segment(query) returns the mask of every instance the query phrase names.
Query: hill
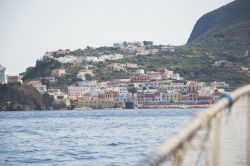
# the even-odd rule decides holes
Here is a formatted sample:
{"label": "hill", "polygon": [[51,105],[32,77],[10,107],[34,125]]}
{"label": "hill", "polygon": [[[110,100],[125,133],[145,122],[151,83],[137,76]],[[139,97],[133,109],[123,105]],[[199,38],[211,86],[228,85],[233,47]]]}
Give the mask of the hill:
{"label": "hill", "polygon": [[229,54],[244,54],[245,50],[249,50],[250,44],[250,1],[246,0],[237,0],[230,3],[218,9],[208,13],[203,16],[199,19],[194,27],[192,32],[188,40],[188,44],[194,47],[199,47],[203,50],[208,50],[209,48],[212,52],[217,53],[225,51]]}
{"label": "hill", "polygon": [[45,109],[45,107],[43,97],[36,89],[29,85],[15,84],[1,84],[0,87],[0,110],[3,111],[9,111],[28,110],[41,110]]}
{"label": "hill", "polygon": [[[62,68],[66,69],[66,75],[57,79],[57,83],[54,87],[62,87],[62,89],[79,81],[77,74],[87,66],[93,70],[94,75],[91,79],[102,81],[124,78],[128,78],[136,71],[133,69],[126,69],[127,72],[121,71],[111,71],[107,69],[107,65],[114,63],[119,63],[123,64],[130,63],[135,63],[146,71],[155,71],[159,68],[166,68],[178,73],[187,80],[194,80],[207,82],[220,81],[225,81],[235,88],[241,86],[250,82],[250,58],[248,52],[250,49],[250,1],[246,0],[237,0],[202,16],[197,22],[190,36],[186,45],[174,47],[175,51],[162,51],[164,47],[170,47],[167,45],[158,45],[142,46],[134,45],[128,42],[123,42],[123,48],[111,47],[102,47],[96,48],[88,47],[83,50],[80,49],[73,51],[68,50],[64,52],[61,50],[52,52],[50,58],[46,58],[42,61],[38,61],[35,67],[27,69],[23,75],[24,82],[33,79],[41,79],[50,75],[52,70]],[[87,59],[113,55],[116,54],[121,54],[125,57],[118,60],[106,60],[99,62],[94,62]],[[79,64],[74,62],[66,63],[59,60],[66,57],[82,62]],[[155,54],[150,54],[155,50],[159,51]],[[54,85],[49,86],[53,87]]]}

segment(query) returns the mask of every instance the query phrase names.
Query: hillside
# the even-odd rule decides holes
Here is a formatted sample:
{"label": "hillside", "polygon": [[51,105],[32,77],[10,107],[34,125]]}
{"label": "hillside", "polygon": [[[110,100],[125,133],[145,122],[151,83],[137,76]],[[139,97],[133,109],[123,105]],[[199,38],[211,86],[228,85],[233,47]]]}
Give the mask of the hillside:
{"label": "hillside", "polygon": [[243,55],[246,50],[249,50],[250,46],[250,1],[246,0],[237,0],[224,6],[218,9],[206,14],[199,19],[194,27],[192,32],[188,40],[188,45],[193,47],[197,47],[204,51],[210,50],[211,52],[216,53],[224,52],[227,54],[239,54]]}
{"label": "hillside", "polygon": [[28,110],[41,110],[45,109],[44,100],[43,102],[43,97],[36,89],[29,85],[13,84],[7,84],[9,85],[4,84],[2,85],[0,85],[0,110],[3,111],[9,111]]}
{"label": "hillside", "polygon": [[[128,79],[135,71],[135,69],[126,69],[126,72],[122,71],[111,71],[107,69],[107,66],[113,63],[119,63],[124,65],[128,63],[136,64],[146,71],[155,71],[159,68],[166,68],[178,73],[187,80],[192,80],[203,81],[209,83],[215,81],[225,81],[235,88],[241,86],[250,82],[250,58],[249,54],[250,46],[250,1],[246,0],[236,0],[201,17],[197,22],[190,36],[187,44],[182,46],[175,46],[173,51],[161,51],[170,45],[154,45],[154,44],[143,46],[137,43],[123,42],[123,48],[113,47],[103,47],[95,48],[89,47],[72,51],[68,50],[60,50],[53,52],[47,54],[43,60],[37,61],[36,66],[27,69],[23,76],[24,81],[28,81],[32,79],[42,79],[50,76],[53,69],[66,69],[65,76],[57,78],[57,82],[54,84],[45,83],[50,87],[59,87],[63,89],[79,80],[76,75],[82,70],[85,70],[86,67],[91,69],[95,75],[90,78],[99,81],[105,81],[115,79]],[[119,59],[107,59],[93,62],[99,58],[117,54],[124,56]],[[72,59],[68,62],[63,62],[63,57],[65,61]]]}

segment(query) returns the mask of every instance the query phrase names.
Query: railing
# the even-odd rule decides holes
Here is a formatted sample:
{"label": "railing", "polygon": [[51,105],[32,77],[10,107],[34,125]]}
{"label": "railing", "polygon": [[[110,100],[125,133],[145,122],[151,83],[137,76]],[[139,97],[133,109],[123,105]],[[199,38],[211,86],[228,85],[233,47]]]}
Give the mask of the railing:
{"label": "railing", "polygon": [[156,166],[175,165],[173,166],[189,165],[187,166],[195,165],[216,166],[223,165],[227,166],[232,165],[243,165],[250,166],[250,85],[247,85],[229,94],[227,94],[213,106],[205,111],[201,111],[193,118],[191,122],[170,138],[163,143],[151,153],[147,159],[142,161],[140,165]]}

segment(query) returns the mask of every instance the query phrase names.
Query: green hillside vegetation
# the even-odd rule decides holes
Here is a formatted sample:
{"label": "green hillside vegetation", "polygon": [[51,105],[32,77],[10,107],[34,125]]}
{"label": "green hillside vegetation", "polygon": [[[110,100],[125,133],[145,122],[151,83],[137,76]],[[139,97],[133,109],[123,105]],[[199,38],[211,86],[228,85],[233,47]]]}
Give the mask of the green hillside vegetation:
{"label": "green hillside vegetation", "polygon": [[198,50],[201,53],[207,53],[212,54],[216,57],[223,58],[232,62],[241,63],[238,65],[249,65],[249,57],[244,56],[246,51],[250,50],[250,1],[246,0],[237,0],[228,4],[201,17],[197,22],[193,29],[188,41],[188,46]]}

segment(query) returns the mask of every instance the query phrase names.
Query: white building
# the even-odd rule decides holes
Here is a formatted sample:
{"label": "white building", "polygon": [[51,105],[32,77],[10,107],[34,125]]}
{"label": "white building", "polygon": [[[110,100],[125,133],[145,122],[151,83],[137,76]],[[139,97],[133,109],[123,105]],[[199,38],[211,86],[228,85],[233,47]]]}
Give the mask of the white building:
{"label": "white building", "polygon": [[136,72],[136,74],[144,74],[145,73],[144,69],[138,69]]}
{"label": "white building", "polygon": [[102,60],[102,62],[106,60],[110,60],[112,55],[103,55],[101,56],[97,59],[101,62]]}
{"label": "white building", "polygon": [[35,87],[39,93],[43,94],[47,93],[47,89],[46,85],[43,85],[42,84],[35,86]]}
{"label": "white building", "polygon": [[213,65],[217,67],[219,67],[225,64],[225,61],[221,60],[219,61],[215,61]]}
{"label": "white building", "polygon": [[6,84],[7,82],[6,71],[6,67],[0,65],[0,84]]}
{"label": "white building", "polygon": [[183,77],[179,77],[181,76],[177,73],[174,73],[171,78],[171,79],[176,80],[183,80]]}
{"label": "white building", "polygon": [[36,89],[39,93],[43,94],[47,93],[47,89],[46,85],[42,85],[41,81],[39,80],[33,80],[28,83],[28,84],[33,86],[35,89],[36,87]]}
{"label": "white building", "polygon": [[125,57],[123,55],[119,54],[113,54],[115,55],[111,55],[110,60],[116,60],[123,59]]}
{"label": "white building", "polygon": [[175,47],[173,46],[165,46],[161,48],[161,52],[175,52]]}
{"label": "white building", "polygon": [[134,63],[126,63],[126,67],[129,68],[138,68],[138,65]]}
{"label": "white building", "polygon": [[225,82],[216,82],[216,81],[212,83],[212,87],[213,86],[217,88],[229,88],[229,84],[228,84]]}
{"label": "white building", "polygon": [[247,71],[250,70],[246,67],[243,67],[242,65],[241,70],[243,71]]}
{"label": "white building", "polygon": [[84,93],[84,89],[80,87],[73,86],[69,86],[68,89],[68,96],[78,96],[79,97],[83,95]]}
{"label": "white building", "polygon": [[88,69],[84,70],[82,70],[77,74],[77,78],[83,80],[83,81],[86,80],[86,76],[85,78],[86,74],[92,75],[90,76],[94,76],[93,71]]}
{"label": "white building", "polygon": [[124,47],[123,43],[113,43],[113,47],[116,48],[124,48]]}
{"label": "white building", "polygon": [[57,58],[54,58],[61,63],[73,63],[76,59],[76,57],[69,55],[66,56]]}
{"label": "white building", "polygon": [[97,82],[94,80],[92,81],[82,81],[78,83],[78,86],[83,88],[86,87],[90,88],[91,87],[96,87],[97,86]]}
{"label": "white building", "polygon": [[87,56],[85,59],[85,61],[90,62],[98,62],[98,58],[94,56]]}

